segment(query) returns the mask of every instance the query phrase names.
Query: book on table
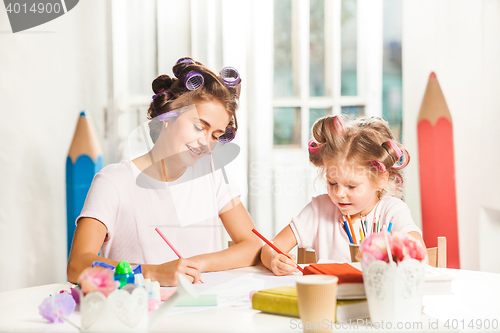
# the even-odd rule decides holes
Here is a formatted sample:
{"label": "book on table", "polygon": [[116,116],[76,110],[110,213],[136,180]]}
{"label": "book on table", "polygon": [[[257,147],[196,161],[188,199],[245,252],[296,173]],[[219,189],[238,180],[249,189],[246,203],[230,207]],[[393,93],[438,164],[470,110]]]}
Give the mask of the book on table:
{"label": "book on table", "polygon": [[[337,291],[337,299],[359,299],[366,298],[363,281],[361,263],[357,262],[351,263],[328,263],[312,264],[304,268],[304,275],[309,274],[321,274],[338,276],[339,279]],[[424,295],[443,295],[452,294],[452,282],[453,278],[446,274],[446,269],[440,268],[436,268],[426,265],[425,272]]]}
{"label": "book on table", "polygon": [[337,299],[340,300],[365,299],[366,297],[363,281],[363,275],[361,270],[356,268],[348,263],[322,263],[318,264],[313,264],[309,265],[304,268],[304,275],[314,274],[333,275],[338,277],[337,295]]}
{"label": "book on table", "polygon": [[[254,294],[252,298],[252,305],[253,309],[268,313],[295,317],[299,318],[299,313],[297,291],[296,287],[287,286],[261,290]],[[360,300],[337,300],[336,315],[335,320],[338,322],[343,322],[356,319],[369,318],[368,304],[365,298]]]}

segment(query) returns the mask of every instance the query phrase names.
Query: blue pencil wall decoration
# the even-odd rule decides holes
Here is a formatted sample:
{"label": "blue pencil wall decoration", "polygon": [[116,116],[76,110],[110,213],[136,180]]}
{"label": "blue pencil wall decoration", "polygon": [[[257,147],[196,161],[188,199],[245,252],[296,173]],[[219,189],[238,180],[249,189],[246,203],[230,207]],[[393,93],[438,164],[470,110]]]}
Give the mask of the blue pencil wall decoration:
{"label": "blue pencil wall decoration", "polygon": [[71,248],[75,226],[75,221],[81,212],[89,189],[94,176],[101,170],[104,164],[101,147],[95,130],[91,120],[84,110],[80,114],[73,139],[66,162],[66,183],[67,205],[67,237],[68,255]]}

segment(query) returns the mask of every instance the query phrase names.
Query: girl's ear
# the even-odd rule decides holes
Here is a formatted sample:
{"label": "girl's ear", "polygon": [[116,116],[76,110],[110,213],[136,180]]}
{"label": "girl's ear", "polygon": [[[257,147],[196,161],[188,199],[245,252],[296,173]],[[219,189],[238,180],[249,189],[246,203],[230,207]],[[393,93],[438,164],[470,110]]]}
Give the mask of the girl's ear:
{"label": "girl's ear", "polygon": [[379,190],[383,190],[387,185],[389,177],[389,172],[382,172],[384,173],[379,173],[378,182],[378,184]]}

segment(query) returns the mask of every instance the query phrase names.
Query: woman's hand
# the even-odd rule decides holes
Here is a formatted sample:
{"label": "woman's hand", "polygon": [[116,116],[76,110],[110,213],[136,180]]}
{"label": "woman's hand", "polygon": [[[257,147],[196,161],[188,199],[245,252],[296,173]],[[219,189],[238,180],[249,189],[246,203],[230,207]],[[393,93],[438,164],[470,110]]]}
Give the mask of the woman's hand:
{"label": "woman's hand", "polygon": [[274,274],[278,276],[287,275],[298,271],[296,264],[296,257],[292,254],[287,254],[288,256],[283,255],[278,253],[276,253],[273,257],[271,261],[271,270]]}
{"label": "woman's hand", "polygon": [[160,284],[160,286],[177,286],[178,282],[178,278],[179,274],[184,274],[192,283],[196,283],[200,281],[201,275],[201,266],[199,262],[191,259],[186,259],[182,258],[182,259],[175,260],[158,265],[146,265],[150,266],[147,273],[145,274],[145,278],[149,278],[153,281],[158,281]]}

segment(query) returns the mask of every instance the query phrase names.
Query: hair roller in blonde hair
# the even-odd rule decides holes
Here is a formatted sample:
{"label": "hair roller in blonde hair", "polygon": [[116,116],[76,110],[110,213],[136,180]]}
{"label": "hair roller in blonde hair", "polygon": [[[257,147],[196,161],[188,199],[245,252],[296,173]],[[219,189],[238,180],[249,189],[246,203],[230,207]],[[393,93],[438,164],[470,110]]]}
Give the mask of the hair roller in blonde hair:
{"label": "hair roller in blonde hair", "polygon": [[376,160],[372,160],[371,163],[379,172],[383,172],[382,173],[387,171],[387,169],[384,164],[380,161]]}
{"label": "hair roller in blonde hair", "polygon": [[319,149],[319,147],[316,142],[312,139],[311,138],[308,144],[308,148],[311,153],[314,153],[318,151]]}
{"label": "hair roller in blonde hair", "polygon": [[392,154],[388,151],[386,147],[384,147],[384,143],[382,146],[394,160],[395,164],[391,167],[397,170],[404,168],[408,163],[409,162],[409,158],[408,154],[405,149],[401,149],[396,143],[390,140],[388,141],[384,142],[390,146],[396,155],[397,158],[395,159]]}
{"label": "hair roller in blonde hair", "polygon": [[342,117],[338,116],[334,116],[333,119],[333,124],[335,131],[341,135],[343,135],[346,133],[347,129],[346,125]]}

